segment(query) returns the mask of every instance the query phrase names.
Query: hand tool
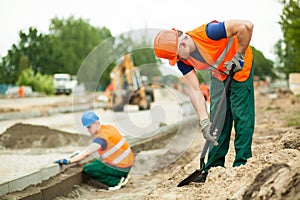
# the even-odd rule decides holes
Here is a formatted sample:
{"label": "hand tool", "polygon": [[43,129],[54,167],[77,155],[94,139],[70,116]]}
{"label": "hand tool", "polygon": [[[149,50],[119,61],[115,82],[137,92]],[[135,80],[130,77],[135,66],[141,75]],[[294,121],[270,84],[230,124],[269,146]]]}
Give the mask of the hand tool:
{"label": "hand tool", "polygon": [[[221,130],[219,130],[216,126],[220,116],[221,110],[224,109],[224,104],[226,100],[226,96],[231,83],[234,75],[235,74],[234,71],[235,65],[233,64],[228,76],[222,95],[217,107],[215,116],[211,125],[210,134],[219,136],[219,131],[223,131]],[[192,181],[197,177],[200,176],[203,171],[205,167],[205,161],[204,163],[205,156],[207,152],[210,142],[206,140],[200,156],[200,169],[195,170],[195,171],[183,180],[177,185],[177,187],[181,187],[188,184]]]}

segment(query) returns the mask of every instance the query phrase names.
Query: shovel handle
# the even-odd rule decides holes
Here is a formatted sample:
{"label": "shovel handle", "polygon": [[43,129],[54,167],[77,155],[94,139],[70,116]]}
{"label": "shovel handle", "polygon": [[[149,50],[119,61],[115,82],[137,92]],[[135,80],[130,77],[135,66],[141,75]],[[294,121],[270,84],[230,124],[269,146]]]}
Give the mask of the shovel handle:
{"label": "shovel handle", "polygon": [[[212,132],[217,132],[217,137],[218,135],[219,137],[219,133],[218,132],[221,130],[216,130],[216,128],[217,122],[220,116],[221,111],[224,107],[224,102],[225,104],[227,92],[233,79],[234,74],[235,74],[234,70],[235,66],[235,64],[233,64],[232,68],[229,73],[224,89],[222,93],[221,98],[218,104],[214,117],[213,121],[211,125],[210,134],[214,133]],[[200,169],[201,167],[201,160],[204,160],[206,154],[209,146],[210,142],[206,140],[206,141],[202,150],[200,157]]]}

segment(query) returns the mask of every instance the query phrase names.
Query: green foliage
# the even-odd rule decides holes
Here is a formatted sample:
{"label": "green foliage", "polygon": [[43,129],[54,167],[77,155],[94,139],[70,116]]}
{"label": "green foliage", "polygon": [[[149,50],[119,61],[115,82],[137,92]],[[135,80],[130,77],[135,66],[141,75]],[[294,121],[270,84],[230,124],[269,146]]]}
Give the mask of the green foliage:
{"label": "green foliage", "polygon": [[123,37],[122,38],[122,44],[126,44],[127,50],[127,51],[131,53],[131,56],[135,66],[139,67],[141,71],[141,74],[146,76],[150,79],[149,80],[156,76],[162,76],[161,72],[158,67],[159,60],[156,57],[152,48],[151,49],[152,40],[148,38],[147,33],[148,32],[143,32],[138,36],[141,38],[134,38],[134,41],[131,37],[133,36]]}
{"label": "green foliage", "polygon": [[275,47],[276,53],[279,58],[279,68],[284,74],[285,72],[287,79],[289,73],[294,72],[300,72],[300,5],[299,0],[280,0],[283,6],[283,10],[279,24],[280,23],[283,34],[283,38],[276,43]]}
{"label": "green foliage", "polygon": [[287,116],[286,116],[283,118],[285,122],[286,126],[300,126],[300,111],[293,111],[293,113]]}
{"label": "green foliage", "polygon": [[0,63],[0,83],[3,84],[14,84],[16,79],[17,79],[17,75],[16,73],[15,66],[10,64],[7,57],[5,57],[2,59],[2,63]]}
{"label": "green foliage", "polygon": [[118,57],[119,59],[119,56],[113,48],[113,38],[109,38],[101,43],[102,44],[96,47],[86,58],[79,69],[77,75],[79,82],[84,84],[86,89],[91,91],[95,91],[99,88],[105,88],[108,84],[110,80],[108,79],[109,77],[109,73],[114,66],[115,66],[115,62]]}
{"label": "green foliage", "polygon": [[39,72],[38,72],[35,74],[32,68],[28,68],[24,70],[23,70],[19,77],[17,81],[17,85],[22,85],[31,86],[34,92],[35,91],[44,93],[48,95],[53,94],[55,91],[54,85],[52,76],[48,75],[43,75]]}
{"label": "green foliage", "polygon": [[[109,75],[111,71],[122,58],[122,56],[128,53],[131,54],[131,57],[135,66],[140,68],[141,74],[147,76],[149,81],[151,81],[151,78],[155,76],[161,76],[161,73],[157,66],[157,60],[152,48],[151,47],[151,40],[147,39],[147,35],[144,33],[140,33],[139,36],[141,39],[136,38],[132,39],[133,36],[128,34],[122,34],[118,36],[102,42],[100,46],[92,52],[84,62],[82,66],[82,72],[77,73],[83,75],[83,71],[85,71],[84,76],[79,76],[82,81],[84,78],[85,85],[88,85],[89,90],[96,88],[95,83],[92,83],[91,80],[95,80],[100,74],[100,78],[98,87],[104,89],[109,84],[111,80]],[[83,69],[89,69],[87,71]]]}
{"label": "green foliage", "polygon": [[111,81],[110,74],[111,71],[115,66],[116,65],[114,61],[113,63],[108,66],[104,71],[99,81],[98,89],[99,88],[101,88],[101,90],[105,90],[105,89]]}
{"label": "green foliage", "polygon": [[[79,83],[84,83],[87,89],[92,90],[99,88],[104,88],[109,84],[110,80],[109,74],[122,54],[130,53],[135,66],[140,67],[142,75],[146,75],[150,81],[153,77],[162,75],[158,67],[161,62],[155,55],[152,46],[152,41],[146,32],[139,32],[135,35],[123,34],[118,37],[112,37],[110,30],[105,27],[100,28],[90,25],[88,21],[80,18],[76,19],[72,16],[65,19],[53,18],[49,26],[49,34],[40,33],[36,28],[30,27],[28,30],[19,32],[20,41],[12,46],[8,52],[7,56],[3,57],[0,66],[0,83],[11,84],[19,83],[29,81],[31,76],[27,69],[33,70],[34,78],[40,81],[40,74],[47,74],[51,76],[55,73],[62,73],[77,74]],[[273,63],[265,58],[262,53],[254,49],[255,74],[262,78],[266,76],[275,77],[272,68]],[[31,84],[34,90],[38,91],[42,90],[47,93],[51,93],[52,89],[48,89],[42,84],[34,84],[32,79]],[[200,81],[208,80],[208,75],[201,71]],[[45,79],[51,86],[52,80]],[[283,56],[285,51],[282,48]],[[29,77],[24,78],[25,75]],[[295,42],[299,41],[295,39]]]}
{"label": "green foliage", "polygon": [[254,75],[259,77],[261,80],[265,80],[266,75],[267,76],[272,78],[273,79],[277,78],[277,76],[274,71],[273,64],[273,62],[272,61],[265,58],[262,52],[261,52],[253,47],[252,48],[254,60]]}
{"label": "green foliage", "polygon": [[150,79],[151,79],[156,76],[160,76],[162,75],[161,72],[158,67],[154,53],[152,49],[148,48],[149,49],[139,49],[132,52],[132,56],[133,60],[135,66],[139,66],[140,70],[141,70],[141,74],[146,76]]}
{"label": "green foliage", "polygon": [[49,74],[51,75],[57,72],[76,74],[81,64],[91,50],[96,47],[99,43],[107,38],[111,37],[110,31],[106,28],[99,28],[91,26],[86,20],[70,17],[67,19],[60,19],[56,18],[52,19],[49,29],[49,34],[45,34],[39,33],[37,29],[31,26],[27,31],[20,31],[19,34],[20,40],[18,44],[13,44],[11,48],[8,52],[7,56],[3,57],[0,66],[0,73],[1,83],[9,83],[14,84],[23,70],[31,66],[35,73],[40,72],[44,74]]}
{"label": "green foliage", "polygon": [[66,19],[62,19],[55,18],[51,20],[50,29],[50,34],[53,39],[53,43],[55,44],[54,49],[55,52],[59,52],[59,55],[57,55],[57,59],[59,59],[60,63],[59,67],[60,68],[56,67],[57,72],[61,72],[65,73],[76,74],[79,68],[83,61],[92,50],[105,39],[112,37],[110,32],[106,27],[100,28],[94,27],[89,24],[87,20],[81,19],[76,19],[72,16]]}

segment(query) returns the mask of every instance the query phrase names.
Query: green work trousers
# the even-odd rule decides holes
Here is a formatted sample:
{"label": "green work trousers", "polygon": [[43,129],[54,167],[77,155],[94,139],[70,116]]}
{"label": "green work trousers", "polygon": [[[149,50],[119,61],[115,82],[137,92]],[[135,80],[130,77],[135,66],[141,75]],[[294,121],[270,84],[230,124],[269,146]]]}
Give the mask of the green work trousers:
{"label": "green work trousers", "polygon": [[108,186],[116,186],[120,181],[121,177],[127,177],[129,170],[124,170],[126,171],[119,170],[113,167],[111,167],[105,164],[98,160],[96,160],[92,162],[85,165],[83,169],[83,173],[84,173],[96,180],[107,185]]}
{"label": "green work trousers", "polygon": [[[245,82],[240,82],[233,80],[228,91],[226,98],[226,102],[218,120],[217,127],[222,130],[220,135],[218,138],[218,146],[210,146],[207,163],[206,163],[204,171],[207,172],[212,167],[220,166],[224,167],[225,161],[225,157],[228,151],[229,147],[233,123],[234,124],[235,134],[234,145],[236,154],[233,166],[238,166],[246,164],[248,158],[252,157],[252,152],[251,148],[252,144],[252,138],[254,130],[255,118],[254,92],[253,79],[253,75],[254,65],[249,77]],[[211,121],[213,120],[225,83],[227,79],[223,82],[211,76],[211,85],[210,90],[211,100],[210,115]]]}

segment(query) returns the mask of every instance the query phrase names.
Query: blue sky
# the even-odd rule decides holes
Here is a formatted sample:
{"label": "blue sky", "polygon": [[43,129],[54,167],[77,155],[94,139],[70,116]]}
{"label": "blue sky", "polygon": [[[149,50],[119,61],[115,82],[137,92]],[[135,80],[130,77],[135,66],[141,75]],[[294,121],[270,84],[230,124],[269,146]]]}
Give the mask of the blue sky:
{"label": "blue sky", "polygon": [[8,50],[13,44],[18,42],[18,31],[23,30],[27,30],[30,26],[35,27],[43,33],[47,33],[51,18],[55,17],[66,18],[72,15],[76,17],[86,19],[94,26],[102,27],[104,26],[111,30],[113,35],[117,35],[129,31],[142,28],[159,28],[166,29],[175,28],[187,31],[212,20],[224,21],[230,19],[247,19],[252,21],[255,26],[251,44],[259,50],[262,51],[267,58],[275,61],[275,56],[273,51],[273,47],[278,40],[283,36],[278,22],[282,11],[282,7],[277,0],[229,0],[225,1],[215,0],[204,1],[200,0],[163,0],[153,0],[149,1],[135,0],[111,0],[107,1],[95,0],[87,0],[83,1],[75,0],[0,0],[0,24],[1,28],[0,35],[0,56],[5,56]]}

